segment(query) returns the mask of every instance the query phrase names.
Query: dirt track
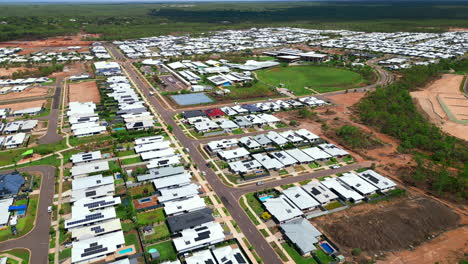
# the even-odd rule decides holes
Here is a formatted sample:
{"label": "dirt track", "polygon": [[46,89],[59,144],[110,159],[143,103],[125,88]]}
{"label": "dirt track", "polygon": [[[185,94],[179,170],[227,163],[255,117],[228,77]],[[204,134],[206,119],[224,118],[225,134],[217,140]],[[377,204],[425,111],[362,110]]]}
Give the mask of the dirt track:
{"label": "dirt track", "polygon": [[370,253],[375,253],[383,251],[395,251],[405,249],[411,246],[416,246],[427,240],[427,238],[457,226],[460,217],[445,206],[437,202],[421,197],[414,198],[403,198],[393,202],[383,202],[376,204],[366,204],[362,209],[360,205],[336,214],[322,217],[315,221],[334,241],[346,251],[350,250],[354,248],[359,248]]}
{"label": "dirt track", "polygon": [[468,132],[467,134],[468,124],[462,124],[451,121],[441,106],[440,101],[444,103],[458,120],[468,120],[468,99],[464,97],[459,88],[463,79],[463,75],[448,74],[444,74],[441,78],[433,82],[423,89],[419,91],[411,92],[411,96],[416,100],[418,108],[426,117],[431,122],[439,126],[445,132],[464,140],[468,140]]}

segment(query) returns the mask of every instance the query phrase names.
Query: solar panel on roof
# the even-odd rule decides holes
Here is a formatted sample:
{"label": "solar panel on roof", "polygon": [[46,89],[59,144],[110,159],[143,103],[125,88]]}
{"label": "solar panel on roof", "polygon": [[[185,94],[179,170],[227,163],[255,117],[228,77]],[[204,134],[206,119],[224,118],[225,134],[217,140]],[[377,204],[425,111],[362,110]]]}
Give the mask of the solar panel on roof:
{"label": "solar panel on roof", "polygon": [[241,255],[243,254],[237,253],[235,254],[234,255],[235,258],[239,264],[243,264],[247,263],[243,256]]}

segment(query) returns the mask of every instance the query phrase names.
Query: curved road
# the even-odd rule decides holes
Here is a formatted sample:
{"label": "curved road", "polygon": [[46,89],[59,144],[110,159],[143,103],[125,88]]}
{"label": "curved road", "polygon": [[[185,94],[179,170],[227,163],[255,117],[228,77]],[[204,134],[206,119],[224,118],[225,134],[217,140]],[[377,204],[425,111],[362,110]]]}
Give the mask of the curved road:
{"label": "curved road", "polygon": [[[27,234],[16,239],[0,242],[0,252],[3,251],[15,248],[26,248],[30,250],[31,254],[30,259],[31,259],[30,263],[35,264],[39,264],[48,263],[49,237],[50,215],[47,211],[48,206],[51,206],[53,201],[54,189],[55,167],[46,165],[41,165],[39,166],[35,166],[23,168],[19,168],[18,171],[23,172],[38,172],[42,174],[41,186],[39,200],[34,228]],[[1,172],[11,172],[14,170],[7,170]]]}
{"label": "curved road", "polygon": [[282,262],[266,240],[251,221],[239,204],[239,200],[241,196],[247,193],[273,187],[319,177],[330,175],[336,173],[340,173],[371,165],[370,162],[359,163],[341,167],[335,170],[325,170],[294,177],[290,177],[279,180],[268,182],[261,186],[257,186],[254,184],[240,188],[230,187],[224,184],[214,171],[206,166],[206,161],[197,148],[201,143],[197,140],[188,138],[172,118],[174,112],[166,109],[163,105],[156,97],[150,95],[151,87],[146,81],[143,81],[143,76],[117,51],[114,46],[107,46],[109,50],[119,61],[137,87],[158,111],[164,121],[173,128],[173,133],[185,148],[189,148],[191,158],[197,165],[200,170],[206,172],[205,178],[222,201],[229,211],[231,215],[251,244],[255,246],[255,249],[264,263],[273,264],[281,264]]}

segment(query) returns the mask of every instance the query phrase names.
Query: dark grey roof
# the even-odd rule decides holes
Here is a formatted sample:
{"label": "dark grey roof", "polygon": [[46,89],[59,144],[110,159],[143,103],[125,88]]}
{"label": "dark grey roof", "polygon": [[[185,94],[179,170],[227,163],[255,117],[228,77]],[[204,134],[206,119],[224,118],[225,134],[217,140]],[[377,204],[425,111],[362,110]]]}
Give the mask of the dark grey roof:
{"label": "dark grey roof", "polygon": [[251,104],[244,104],[246,105],[242,105],[241,107],[247,110],[251,113],[257,112],[261,112],[261,109],[255,105]]}
{"label": "dark grey roof", "polygon": [[203,116],[207,116],[207,115],[204,111],[200,110],[193,110],[191,111],[186,111],[182,112],[182,116],[185,118],[196,117]]}
{"label": "dark grey roof", "polygon": [[213,210],[209,208],[206,208],[184,214],[169,217],[167,219],[167,223],[169,228],[172,233],[178,232],[188,228],[190,228],[214,221],[213,215]]}
{"label": "dark grey roof", "polygon": [[18,173],[14,173],[10,174],[6,174],[0,175],[0,197],[10,196],[12,195],[16,195],[21,187],[24,183],[25,181],[23,177]]}

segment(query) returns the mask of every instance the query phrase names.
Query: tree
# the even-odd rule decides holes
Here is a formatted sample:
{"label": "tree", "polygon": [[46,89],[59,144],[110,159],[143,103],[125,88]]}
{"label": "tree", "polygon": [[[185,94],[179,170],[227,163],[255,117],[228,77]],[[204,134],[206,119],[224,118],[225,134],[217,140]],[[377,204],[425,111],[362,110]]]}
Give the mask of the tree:
{"label": "tree", "polygon": [[261,216],[263,218],[261,219],[268,220],[272,217],[271,216],[269,213],[265,211],[266,212],[263,212]]}

